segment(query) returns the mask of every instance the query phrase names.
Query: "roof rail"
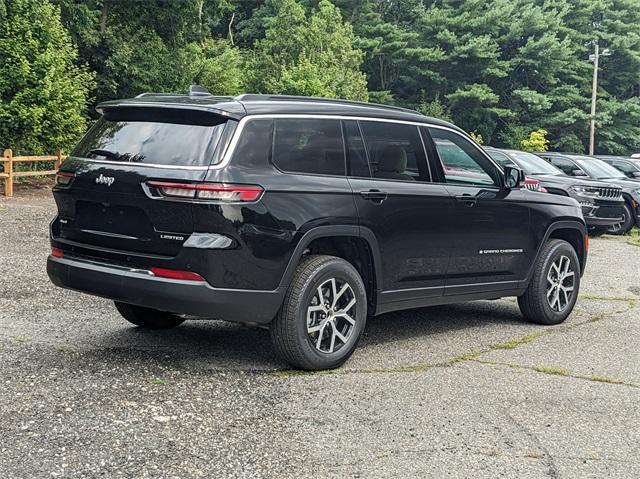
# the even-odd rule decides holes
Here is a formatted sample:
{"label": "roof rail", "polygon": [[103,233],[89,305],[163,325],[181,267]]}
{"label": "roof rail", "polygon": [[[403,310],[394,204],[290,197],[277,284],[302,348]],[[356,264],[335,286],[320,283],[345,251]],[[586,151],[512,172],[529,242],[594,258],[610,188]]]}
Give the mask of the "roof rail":
{"label": "roof rail", "polygon": [[396,106],[373,103],[349,100],[345,100],[329,98],[304,96],[288,95],[251,94],[243,94],[235,97],[235,100],[240,101],[302,101],[345,104],[373,108],[380,108],[405,112],[422,115],[422,114],[415,110]]}
{"label": "roof rail", "polygon": [[211,93],[205,88],[199,85],[191,84],[193,85],[190,85],[187,91],[187,95],[192,96],[211,96]]}
{"label": "roof rail", "polygon": [[139,98],[147,96],[176,96],[176,94],[170,93],[149,92],[148,92],[144,92],[139,94],[134,98]]}

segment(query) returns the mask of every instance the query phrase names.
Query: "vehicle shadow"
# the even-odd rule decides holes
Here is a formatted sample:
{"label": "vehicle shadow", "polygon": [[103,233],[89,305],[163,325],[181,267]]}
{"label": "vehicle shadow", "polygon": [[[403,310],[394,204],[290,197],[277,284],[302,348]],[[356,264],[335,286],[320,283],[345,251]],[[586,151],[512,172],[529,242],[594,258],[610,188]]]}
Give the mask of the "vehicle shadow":
{"label": "vehicle shadow", "polygon": [[[97,349],[84,354],[96,355],[95,361],[107,360],[116,361],[154,360],[165,366],[191,369],[195,366],[202,370],[233,369],[260,371],[288,368],[286,364],[277,359],[267,329],[217,321],[193,321],[186,322],[178,328],[162,331],[153,331],[124,326],[100,336]],[[475,302],[425,308],[390,313],[369,319],[358,349],[372,349],[388,344],[440,335],[450,335],[463,330],[485,327],[498,324],[525,324],[515,304],[505,301],[480,301]]]}

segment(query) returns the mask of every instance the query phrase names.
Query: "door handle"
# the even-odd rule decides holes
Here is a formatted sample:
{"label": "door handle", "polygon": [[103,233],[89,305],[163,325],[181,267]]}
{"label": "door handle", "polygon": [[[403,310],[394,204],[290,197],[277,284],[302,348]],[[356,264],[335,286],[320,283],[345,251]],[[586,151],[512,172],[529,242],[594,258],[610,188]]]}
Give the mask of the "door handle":
{"label": "door handle", "polygon": [[360,194],[363,198],[377,203],[382,203],[388,196],[387,192],[382,191],[375,189],[371,189],[366,191],[361,191]]}
{"label": "door handle", "polygon": [[462,194],[464,195],[459,195],[455,196],[456,200],[462,203],[466,206],[468,207],[472,207],[476,205],[477,203],[477,198],[474,196],[467,194]]}

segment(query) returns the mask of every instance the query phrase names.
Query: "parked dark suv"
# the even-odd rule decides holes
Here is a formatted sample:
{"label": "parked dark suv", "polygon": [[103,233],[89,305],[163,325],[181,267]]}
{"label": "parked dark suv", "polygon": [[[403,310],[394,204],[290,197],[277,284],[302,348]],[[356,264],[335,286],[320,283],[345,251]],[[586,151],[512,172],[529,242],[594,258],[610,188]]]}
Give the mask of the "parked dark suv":
{"label": "parked dark suv", "polygon": [[599,180],[614,184],[622,188],[622,193],[624,200],[622,220],[607,230],[613,234],[625,234],[636,224],[640,224],[640,181],[627,178],[625,174],[601,160],[589,156],[552,152],[536,153],[570,176]]}
{"label": "parked dark suv", "polygon": [[640,159],[636,158],[631,158],[619,156],[613,156],[601,155],[595,157],[612,166],[624,174],[628,178],[635,180],[640,180]]}
{"label": "parked dark suv", "polygon": [[523,151],[485,147],[485,149],[494,160],[502,166],[515,166],[521,168],[529,178],[535,179],[540,182],[540,186],[550,193],[572,197],[578,201],[581,206],[584,218],[590,233],[595,235],[604,233],[612,227],[622,222],[624,201],[622,195],[622,187],[607,183],[584,176],[580,177],[567,176],[563,171],[536,155]]}
{"label": "parked dark suv", "polygon": [[54,194],[59,213],[51,225],[52,253],[48,259],[48,276],[59,286],[113,299],[120,314],[134,324],[150,328],[171,328],[190,318],[212,318],[269,326],[276,352],[297,368],[313,369],[336,368],[351,355],[364,329],[367,317],[396,310],[472,300],[516,296],[526,319],[543,324],[558,324],[570,314],[576,301],[587,256],[586,228],[578,203],[571,198],[530,191],[519,186],[525,177],[519,169],[498,167],[460,128],[405,109],[344,101],[259,95],[215,97],[194,89],[190,95],[143,94],[137,98],[103,103],[97,107],[102,116],[75,148],[58,173]]}

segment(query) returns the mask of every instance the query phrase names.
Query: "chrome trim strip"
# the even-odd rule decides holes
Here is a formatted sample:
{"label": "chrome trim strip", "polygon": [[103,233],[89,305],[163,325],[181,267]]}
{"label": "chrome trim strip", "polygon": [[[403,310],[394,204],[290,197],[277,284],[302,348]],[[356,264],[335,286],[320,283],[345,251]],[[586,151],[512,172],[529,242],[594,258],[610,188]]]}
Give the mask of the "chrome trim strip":
{"label": "chrome trim strip", "polygon": [[75,160],[92,163],[117,165],[122,167],[151,168],[160,169],[183,170],[202,171],[206,171],[210,168],[207,166],[190,166],[172,165],[154,164],[140,163],[122,162],[110,160],[98,160],[74,156],[70,156],[64,161]]}
{"label": "chrome trim strip", "polygon": [[366,121],[372,121],[420,126],[445,130],[456,134],[470,143],[501,172],[503,171],[502,167],[486,152],[477,144],[469,138],[463,135],[455,129],[445,126],[433,124],[427,121],[423,122],[404,120],[358,116],[313,114],[252,114],[244,117],[240,120],[233,137],[227,148],[221,161],[208,167],[209,170],[214,170],[221,169],[227,166],[236,149],[240,137],[246,124],[255,119],[276,119],[280,118],[321,119],[347,120]]}

